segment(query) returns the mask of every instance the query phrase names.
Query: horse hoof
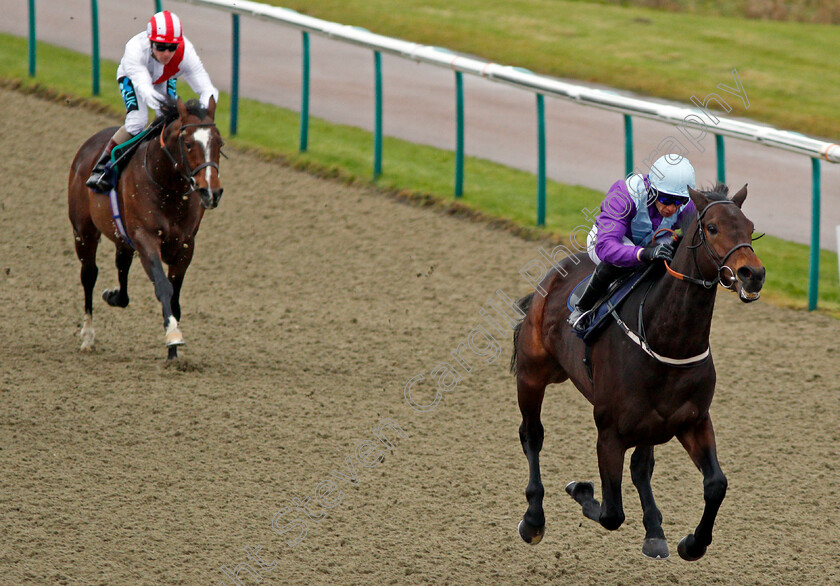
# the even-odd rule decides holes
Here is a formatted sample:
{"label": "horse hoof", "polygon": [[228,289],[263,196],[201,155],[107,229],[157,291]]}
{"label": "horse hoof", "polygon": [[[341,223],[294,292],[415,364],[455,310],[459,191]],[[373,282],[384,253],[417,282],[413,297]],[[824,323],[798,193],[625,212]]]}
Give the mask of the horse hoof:
{"label": "horse hoof", "polygon": [[175,329],[165,335],[165,345],[168,347],[177,346],[185,344],[185,341],[183,337],[182,333],[179,329]]}
{"label": "horse hoof", "polygon": [[565,488],[566,492],[574,499],[580,502],[580,498],[594,498],[594,485],[590,482],[577,482],[573,481],[568,483]]}
{"label": "horse hoof", "polygon": [[107,289],[103,291],[102,297],[105,302],[109,305],[113,307],[118,307],[125,308],[129,304],[129,300],[127,294],[123,303],[120,297],[120,289],[109,290],[111,289]]}
{"label": "horse hoof", "polygon": [[166,324],[165,333],[165,345],[168,347],[176,346],[185,344],[185,342],[182,333],[179,328],[177,320],[173,317],[169,317]]}
{"label": "horse hoof", "polygon": [[670,555],[666,539],[660,538],[648,538],[644,540],[642,552],[646,557],[653,559],[667,559]]}
{"label": "horse hoof", "polygon": [[690,552],[689,550],[694,544],[695,540],[693,534],[689,534],[680,541],[678,545],[678,553],[681,558],[687,561],[695,561],[701,559],[706,552],[706,547],[702,547],[699,552]]}
{"label": "horse hoof", "polygon": [[545,530],[545,526],[538,527],[534,527],[527,523],[522,519],[519,523],[517,528],[520,536],[525,542],[534,545],[538,544],[544,536]]}
{"label": "horse hoof", "polygon": [[80,348],[81,351],[89,352],[93,351],[94,347],[95,332],[92,323],[92,316],[86,315],[83,321],[83,324],[79,334],[82,340]]}

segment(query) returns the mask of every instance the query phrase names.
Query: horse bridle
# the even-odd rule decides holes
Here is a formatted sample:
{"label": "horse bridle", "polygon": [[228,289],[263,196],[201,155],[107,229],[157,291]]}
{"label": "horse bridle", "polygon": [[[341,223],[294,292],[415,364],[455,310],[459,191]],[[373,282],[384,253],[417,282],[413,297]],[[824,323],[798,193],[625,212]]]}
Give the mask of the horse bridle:
{"label": "horse bridle", "polygon": [[[708,290],[718,284],[729,290],[733,290],[737,279],[733,270],[726,263],[729,257],[736,251],[742,248],[748,248],[754,251],[751,242],[740,243],[731,248],[721,259],[710,246],[705,236],[703,221],[706,212],[713,206],[719,204],[735,204],[729,200],[711,201],[698,215],[697,222],[697,232],[700,241],[687,247],[692,250],[695,267],[698,273],[702,275],[697,259],[697,249],[702,245],[717,268],[717,278],[712,280],[697,279],[675,271],[665,262],[666,270],[673,276],[681,280],[700,285]],[[728,282],[724,283],[724,272],[728,270]]]}
{"label": "horse bridle", "polygon": [[[182,124],[178,138],[180,152],[186,172],[183,171],[173,155],[166,146],[164,139],[166,124],[164,124],[161,130],[159,142],[162,149],[172,163],[173,167],[188,184],[188,188],[181,196],[186,195],[198,189],[198,185],[194,177],[203,169],[207,167],[212,167],[219,171],[219,167],[217,163],[210,161],[206,161],[194,169],[190,169],[189,163],[184,142],[184,130],[188,128],[199,127],[215,127],[215,123]],[[148,166],[144,162],[144,166],[147,176],[159,187],[163,188],[151,175],[148,170]],[[146,151],[146,159],[148,156],[148,148]]]}

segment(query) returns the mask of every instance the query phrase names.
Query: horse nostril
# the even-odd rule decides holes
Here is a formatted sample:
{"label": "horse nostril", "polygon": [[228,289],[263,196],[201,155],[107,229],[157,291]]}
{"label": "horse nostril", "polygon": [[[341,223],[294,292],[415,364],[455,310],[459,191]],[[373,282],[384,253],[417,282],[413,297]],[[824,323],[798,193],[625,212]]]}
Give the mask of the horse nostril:
{"label": "horse nostril", "polygon": [[743,282],[747,281],[751,279],[753,274],[752,270],[747,267],[740,267],[737,271],[738,278]]}
{"label": "horse nostril", "polygon": [[223,188],[218,188],[220,189],[216,190],[215,195],[217,201],[221,198],[224,190]]}

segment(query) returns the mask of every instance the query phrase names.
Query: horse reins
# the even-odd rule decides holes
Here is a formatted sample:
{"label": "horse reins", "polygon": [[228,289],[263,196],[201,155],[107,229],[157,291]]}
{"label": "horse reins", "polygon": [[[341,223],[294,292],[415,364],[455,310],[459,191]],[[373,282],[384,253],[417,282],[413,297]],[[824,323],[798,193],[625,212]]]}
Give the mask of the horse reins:
{"label": "horse reins", "polygon": [[[736,245],[727,252],[722,259],[713,250],[706,240],[702,222],[705,214],[712,206],[719,204],[734,204],[731,200],[712,201],[698,214],[697,225],[697,232],[700,242],[687,247],[692,250],[695,267],[702,277],[696,255],[697,249],[702,245],[716,266],[717,270],[717,278],[713,280],[698,279],[675,271],[669,266],[668,262],[664,261],[667,272],[677,279],[702,286],[707,289],[711,289],[718,283],[726,289],[732,290],[737,280],[733,270],[725,264],[729,257],[736,251],[742,248],[753,250],[751,243],[741,243]],[[724,284],[724,270],[729,271],[728,284]]]}
{"label": "horse reins", "polygon": [[[193,170],[190,169],[189,162],[187,158],[184,142],[184,130],[193,127],[211,127],[216,125],[213,123],[198,123],[196,124],[186,124],[182,126],[179,132],[179,141],[180,153],[183,161],[183,165],[186,169],[186,173],[182,170],[175,158],[166,146],[164,139],[164,135],[166,128],[166,124],[163,125],[159,139],[159,143],[163,151],[172,163],[173,167],[188,184],[188,189],[179,196],[183,197],[199,188],[194,176],[205,167],[212,167],[219,171],[219,165],[212,161],[206,161]],[[166,189],[154,179],[149,172],[147,163],[148,153],[147,148],[144,159],[144,168],[147,176],[154,184],[163,189]]]}

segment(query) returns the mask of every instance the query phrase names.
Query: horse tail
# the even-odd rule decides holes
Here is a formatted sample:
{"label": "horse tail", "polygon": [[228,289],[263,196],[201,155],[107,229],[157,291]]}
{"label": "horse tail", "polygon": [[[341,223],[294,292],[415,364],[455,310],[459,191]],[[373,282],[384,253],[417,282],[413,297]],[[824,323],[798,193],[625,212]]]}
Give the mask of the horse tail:
{"label": "horse tail", "polygon": [[[513,351],[510,363],[510,371],[512,374],[516,374],[518,341],[520,332],[524,319],[518,322],[514,328],[513,333]],[[534,293],[532,293],[520,299],[516,302],[517,306],[525,313],[528,311],[533,301]]]}

